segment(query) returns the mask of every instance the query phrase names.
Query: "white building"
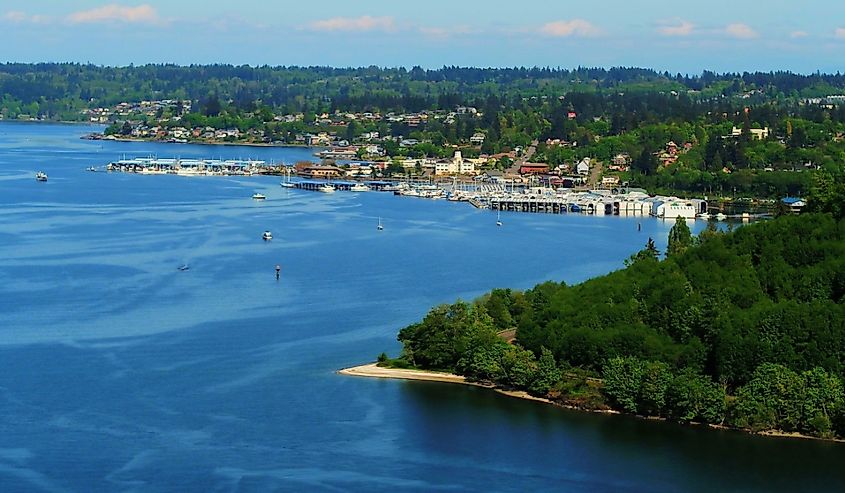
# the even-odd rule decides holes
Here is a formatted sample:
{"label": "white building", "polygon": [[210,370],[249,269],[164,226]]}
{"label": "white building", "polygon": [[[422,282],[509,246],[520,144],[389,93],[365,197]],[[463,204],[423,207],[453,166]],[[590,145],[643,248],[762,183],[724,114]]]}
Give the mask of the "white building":
{"label": "white building", "polygon": [[[770,133],[769,126],[761,129],[757,129],[751,128],[750,130],[751,138],[759,140],[763,140],[768,138]],[[731,137],[738,137],[742,135],[742,128],[732,127]]]}
{"label": "white building", "polygon": [[482,145],[484,142],[486,137],[484,133],[477,132],[470,139],[470,143],[473,145]]}
{"label": "white building", "polygon": [[440,160],[435,163],[435,174],[439,175],[458,174],[476,174],[477,168],[477,164],[471,160],[464,160],[461,151],[455,151],[454,157],[450,160]]}
{"label": "white building", "polygon": [[576,169],[577,174],[582,175],[588,175],[590,171],[590,158],[584,158],[577,164]]}
{"label": "white building", "polygon": [[694,219],[698,211],[696,205],[689,201],[673,197],[657,200],[653,202],[651,214],[656,217],[666,219],[675,219],[681,217],[688,219]]}

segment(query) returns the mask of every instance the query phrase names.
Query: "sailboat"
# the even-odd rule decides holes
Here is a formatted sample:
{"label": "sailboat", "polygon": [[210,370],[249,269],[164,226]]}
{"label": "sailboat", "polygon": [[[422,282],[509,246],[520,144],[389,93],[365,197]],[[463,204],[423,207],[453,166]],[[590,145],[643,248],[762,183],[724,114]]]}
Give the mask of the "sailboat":
{"label": "sailboat", "polygon": [[502,226],[503,224],[500,218],[500,210],[497,210],[497,217],[496,226]]}
{"label": "sailboat", "polygon": [[381,219],[379,216],[378,221],[377,230],[380,231],[382,231],[384,228],[381,221]]}
{"label": "sailboat", "polygon": [[286,188],[295,188],[295,184],[290,181],[290,176],[291,172],[289,167],[285,167],[285,178],[280,184],[281,187]]}

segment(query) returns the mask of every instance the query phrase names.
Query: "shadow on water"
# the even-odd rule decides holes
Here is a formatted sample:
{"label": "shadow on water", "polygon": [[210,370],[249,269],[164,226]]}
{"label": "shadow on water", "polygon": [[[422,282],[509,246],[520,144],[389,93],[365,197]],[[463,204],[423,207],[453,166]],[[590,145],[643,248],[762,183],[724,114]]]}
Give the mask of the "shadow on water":
{"label": "shadow on water", "polygon": [[[672,491],[845,491],[845,444],[780,438],[750,436],[740,432],[717,430],[617,415],[604,415],[564,409],[540,403],[511,398],[486,389],[424,382],[403,382],[402,396],[409,401],[407,408],[414,411],[414,419],[409,419],[408,439],[423,441],[425,447],[435,448],[448,455],[463,456],[483,454],[481,461],[500,462],[510,468],[542,469],[552,478],[569,479],[591,490]],[[490,435],[480,430],[497,430]]]}

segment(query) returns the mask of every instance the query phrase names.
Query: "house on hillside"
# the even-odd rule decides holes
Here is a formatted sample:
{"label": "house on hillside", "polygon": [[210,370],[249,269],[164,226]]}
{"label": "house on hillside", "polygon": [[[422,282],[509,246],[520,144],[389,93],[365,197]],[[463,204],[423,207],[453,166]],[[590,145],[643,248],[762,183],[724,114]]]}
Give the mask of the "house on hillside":
{"label": "house on hillside", "polygon": [[591,165],[590,158],[584,158],[577,164],[576,169],[576,173],[579,175],[584,176],[589,174]]}
{"label": "house on hillside", "polygon": [[621,153],[614,156],[612,160],[613,165],[620,167],[629,165],[631,161],[630,155],[627,153]]}
{"label": "house on hillside", "polygon": [[[769,127],[765,127],[761,129],[750,128],[751,139],[763,140],[768,138],[770,133]],[[737,127],[733,127],[730,137],[736,138],[742,136],[742,129]]]}

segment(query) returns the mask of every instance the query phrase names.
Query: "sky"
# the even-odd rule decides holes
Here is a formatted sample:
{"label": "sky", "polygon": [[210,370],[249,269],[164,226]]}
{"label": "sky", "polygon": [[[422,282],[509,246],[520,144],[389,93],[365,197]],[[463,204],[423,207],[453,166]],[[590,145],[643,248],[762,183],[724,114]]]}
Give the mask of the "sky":
{"label": "sky", "polygon": [[119,66],[148,63],[266,65],[394,66],[436,68],[446,65],[493,67],[522,66],[576,67],[581,66],[635,66],[695,74],[704,70],[725,71],[788,70],[804,73],[845,71],[845,0],[772,0],[762,1],[716,0],[689,2],[662,0],[608,0],[586,1],[554,0],[335,0],[298,1],[282,0],[148,0],[144,2],[106,2],[95,0],[0,0],[0,62],[46,62],[67,61]]}

